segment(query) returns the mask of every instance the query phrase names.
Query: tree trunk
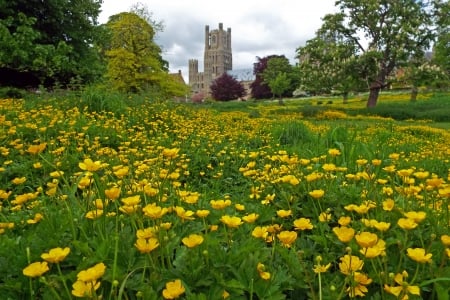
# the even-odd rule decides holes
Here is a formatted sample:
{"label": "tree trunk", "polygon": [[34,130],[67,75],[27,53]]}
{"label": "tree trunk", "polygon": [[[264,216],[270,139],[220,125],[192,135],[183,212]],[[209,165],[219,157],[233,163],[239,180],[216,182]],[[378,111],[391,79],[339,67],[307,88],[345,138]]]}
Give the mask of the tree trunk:
{"label": "tree trunk", "polygon": [[348,92],[344,92],[343,95],[343,104],[347,104],[348,102],[348,97],[349,93]]}
{"label": "tree trunk", "polygon": [[367,107],[369,108],[371,107],[375,107],[377,103],[378,96],[381,89],[381,87],[374,87],[376,88],[371,88],[370,91],[367,103]]}
{"label": "tree trunk", "polygon": [[410,101],[412,102],[416,102],[418,93],[418,88],[415,86],[413,86],[411,92]]}
{"label": "tree trunk", "polygon": [[284,105],[283,98],[280,96],[278,100],[278,104],[280,105]]}

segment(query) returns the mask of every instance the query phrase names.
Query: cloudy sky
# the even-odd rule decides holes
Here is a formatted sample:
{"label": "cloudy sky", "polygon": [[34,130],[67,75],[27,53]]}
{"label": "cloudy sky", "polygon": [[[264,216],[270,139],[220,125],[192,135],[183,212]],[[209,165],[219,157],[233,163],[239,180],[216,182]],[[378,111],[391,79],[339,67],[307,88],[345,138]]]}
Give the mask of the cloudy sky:
{"label": "cloudy sky", "polygon": [[284,55],[295,65],[295,51],[299,46],[303,46],[308,39],[312,38],[322,22],[321,18],[326,14],[336,12],[334,5],[335,0],[239,0],[233,1],[195,0],[104,0],[101,13],[99,19],[100,23],[106,23],[109,16],[125,11],[129,11],[132,5],[138,2],[146,6],[153,16],[154,21],[161,21],[164,25],[164,30],[158,34],[155,40],[163,50],[163,58],[169,62],[170,72],[181,70],[186,81],[188,74],[188,59],[199,59],[199,71],[203,71],[204,35],[205,25],[209,25],[210,30],[218,29],[218,23],[223,23],[224,29],[231,28],[233,59],[233,69],[252,68],[258,57],[264,57],[270,55]]}

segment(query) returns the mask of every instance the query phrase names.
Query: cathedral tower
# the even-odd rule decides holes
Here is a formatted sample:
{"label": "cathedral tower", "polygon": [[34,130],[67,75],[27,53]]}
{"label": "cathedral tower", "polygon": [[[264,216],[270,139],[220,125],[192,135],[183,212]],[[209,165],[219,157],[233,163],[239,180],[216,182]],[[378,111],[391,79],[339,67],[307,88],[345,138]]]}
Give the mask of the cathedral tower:
{"label": "cathedral tower", "polygon": [[189,84],[194,92],[204,92],[205,94],[209,93],[209,87],[212,81],[226,72],[232,70],[232,60],[231,37],[231,28],[229,28],[225,31],[222,23],[219,23],[219,28],[214,30],[210,30],[208,25],[205,26],[205,37],[204,44],[205,42],[204,55],[204,72],[198,72],[198,61],[194,59],[189,60]]}

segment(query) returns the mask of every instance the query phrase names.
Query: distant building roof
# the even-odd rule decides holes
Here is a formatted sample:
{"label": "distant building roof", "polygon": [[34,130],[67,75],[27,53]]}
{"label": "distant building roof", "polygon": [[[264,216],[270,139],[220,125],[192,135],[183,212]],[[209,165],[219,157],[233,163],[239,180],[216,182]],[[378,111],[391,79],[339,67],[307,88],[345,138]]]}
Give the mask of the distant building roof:
{"label": "distant building roof", "polygon": [[180,70],[176,73],[169,73],[169,75],[177,81],[178,81],[183,84],[186,84],[181,72],[181,70]]}
{"label": "distant building roof", "polygon": [[236,70],[231,70],[227,71],[227,74],[233,77],[237,80],[240,81],[253,81],[255,80],[255,76],[253,73],[253,69],[234,69]]}

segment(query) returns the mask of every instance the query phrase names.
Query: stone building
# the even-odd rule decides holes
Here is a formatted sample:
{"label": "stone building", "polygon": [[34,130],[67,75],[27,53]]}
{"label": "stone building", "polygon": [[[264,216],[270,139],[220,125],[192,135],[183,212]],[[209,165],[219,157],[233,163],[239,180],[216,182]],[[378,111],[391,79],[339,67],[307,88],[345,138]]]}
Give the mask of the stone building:
{"label": "stone building", "polygon": [[193,93],[204,93],[204,95],[209,94],[209,86],[211,85],[212,81],[226,72],[232,70],[232,59],[231,36],[231,28],[229,28],[225,31],[222,23],[219,23],[219,28],[210,31],[208,25],[205,26],[205,37],[204,44],[205,42],[204,57],[204,72],[199,72],[198,59],[190,59],[188,67],[189,79],[189,84],[191,87]]}

